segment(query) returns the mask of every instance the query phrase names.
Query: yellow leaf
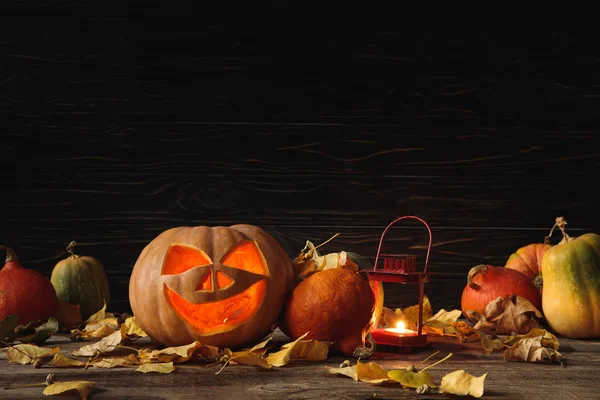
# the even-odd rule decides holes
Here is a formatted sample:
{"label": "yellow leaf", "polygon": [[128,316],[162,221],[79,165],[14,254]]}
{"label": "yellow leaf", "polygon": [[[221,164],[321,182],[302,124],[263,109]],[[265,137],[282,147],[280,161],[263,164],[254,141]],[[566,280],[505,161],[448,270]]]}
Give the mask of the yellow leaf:
{"label": "yellow leaf", "polygon": [[22,364],[26,364],[33,363],[36,358],[42,358],[50,356],[57,353],[60,349],[56,347],[52,349],[48,348],[44,348],[31,344],[18,344],[8,348],[6,352],[8,361],[17,363]]}
{"label": "yellow leaf", "polygon": [[138,325],[137,320],[135,316],[126,319],[124,323],[121,328],[126,331],[122,333],[124,337],[147,337],[147,333],[143,331],[143,329]]}
{"label": "yellow leaf", "polygon": [[202,345],[199,341],[195,341],[187,345],[172,347],[156,350],[150,350],[144,349],[139,352],[140,359],[148,359],[165,363],[167,362],[180,363],[187,361],[194,355],[199,353],[206,354],[218,354],[218,349],[212,346]]}
{"label": "yellow leaf", "polygon": [[96,343],[84,346],[79,349],[72,352],[72,355],[77,356],[91,357],[100,354],[112,352],[120,348],[118,348],[123,338],[120,330],[117,331],[108,336],[105,337]]}
{"label": "yellow leaf", "polygon": [[98,311],[90,316],[85,322],[86,325],[88,325],[96,323],[106,318],[106,303],[104,303],[103,307]]}
{"label": "yellow leaf", "polygon": [[313,361],[322,361],[327,360],[329,349],[333,342],[320,341],[314,340],[302,340],[295,345],[289,359],[301,359]]}
{"label": "yellow leaf", "polygon": [[175,367],[172,361],[167,363],[154,363],[144,364],[137,368],[136,371],[146,373],[150,372],[165,373],[169,373],[175,371]]}
{"label": "yellow leaf", "polygon": [[431,388],[435,388],[437,387],[434,382],[433,376],[426,371],[419,372],[413,371],[409,371],[405,369],[400,369],[398,370],[392,370],[388,371],[388,375],[391,379],[400,383],[406,387],[415,388],[415,389],[424,385],[427,385]]}
{"label": "yellow leaf", "polygon": [[356,365],[356,371],[358,380],[365,382],[372,383],[396,382],[388,376],[388,372],[374,362],[363,363],[358,361]]}
{"label": "yellow leaf", "polygon": [[247,351],[253,352],[257,350],[265,348],[266,345],[271,341],[274,336],[274,331],[272,331],[264,340],[255,345]]}
{"label": "yellow leaf", "polygon": [[258,349],[255,353],[248,350],[230,353],[230,360],[234,361],[237,363],[245,365],[251,365],[269,369],[273,367],[265,358],[261,357],[261,353],[262,349]]}
{"label": "yellow leaf", "polygon": [[483,348],[489,353],[500,350],[506,347],[504,341],[498,338],[492,338],[484,332],[477,331],[477,333],[480,338]]}
{"label": "yellow leaf", "polygon": [[297,344],[299,342],[307,336],[309,332],[307,332],[294,341],[286,344],[282,345],[281,349],[277,352],[269,354],[266,359],[269,364],[276,367],[280,367],[286,365],[289,361],[294,348]]}
{"label": "yellow leaf", "polygon": [[55,367],[85,367],[86,363],[69,357],[61,353],[56,353],[52,359],[49,364]]}
{"label": "yellow leaf", "polygon": [[343,367],[339,368],[327,366],[325,366],[325,368],[329,373],[341,375],[346,376],[351,378],[355,381],[358,381],[357,366],[355,365],[353,366]]}
{"label": "yellow leaf", "polygon": [[450,311],[446,311],[445,309],[441,309],[434,315],[426,320],[426,324],[427,323],[435,321],[440,322],[447,324],[451,324],[455,322],[459,319],[463,311],[457,309]]}
{"label": "yellow leaf", "polygon": [[89,325],[84,328],[84,330],[80,331],[82,337],[86,339],[100,339],[110,335],[119,329],[118,325],[114,325],[108,322],[101,322],[103,321],[90,325]]}
{"label": "yellow leaf", "polygon": [[480,398],[484,392],[484,383],[487,373],[480,376],[476,377],[463,370],[457,370],[445,375],[442,379],[439,391],[441,393],[446,393],[464,396],[466,395],[470,395],[476,398]]}
{"label": "yellow leaf", "polygon": [[109,357],[100,359],[92,362],[92,366],[99,368],[109,368],[107,369],[118,367],[122,367],[135,365],[142,364],[133,354],[129,354],[129,355],[121,357]]}
{"label": "yellow leaf", "polygon": [[92,390],[95,382],[87,381],[68,381],[66,382],[60,382],[52,384],[48,386],[44,389],[43,394],[47,396],[60,395],[66,392],[72,391],[76,391],[80,394],[81,400],[86,400],[89,394]]}

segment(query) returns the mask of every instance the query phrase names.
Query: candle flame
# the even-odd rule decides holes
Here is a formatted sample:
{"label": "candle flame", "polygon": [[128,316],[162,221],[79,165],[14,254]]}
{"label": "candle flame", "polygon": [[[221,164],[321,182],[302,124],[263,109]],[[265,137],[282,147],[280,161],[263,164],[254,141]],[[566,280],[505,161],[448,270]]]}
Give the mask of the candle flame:
{"label": "candle flame", "polygon": [[402,321],[398,321],[395,328],[398,332],[403,333],[405,332],[405,323]]}

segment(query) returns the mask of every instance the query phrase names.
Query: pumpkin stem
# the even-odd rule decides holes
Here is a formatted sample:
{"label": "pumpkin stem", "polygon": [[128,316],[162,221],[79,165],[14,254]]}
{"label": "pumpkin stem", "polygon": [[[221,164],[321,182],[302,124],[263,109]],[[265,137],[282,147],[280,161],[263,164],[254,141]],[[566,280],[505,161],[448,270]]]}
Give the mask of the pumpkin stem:
{"label": "pumpkin stem", "polygon": [[488,266],[484,264],[480,264],[473,267],[471,269],[468,274],[467,280],[469,285],[472,289],[477,290],[481,287],[474,282],[473,283],[473,279],[477,274],[486,275],[488,271]]}
{"label": "pumpkin stem", "polygon": [[67,247],[66,250],[70,253],[70,257],[68,258],[78,258],[79,256],[75,254],[74,253],[74,248],[75,248],[77,244],[76,241],[71,241]]}
{"label": "pumpkin stem", "polygon": [[5,250],[6,254],[6,257],[5,262],[16,261],[18,261],[18,258],[15,251],[11,248],[7,246],[3,245],[0,245],[0,250]]}
{"label": "pumpkin stem", "polygon": [[563,237],[559,244],[563,244],[575,239],[566,234],[565,227],[567,225],[567,221],[563,218],[565,217],[560,216],[555,219],[555,223],[550,232],[544,239],[544,244],[549,244],[550,238],[555,228],[558,227],[561,231],[563,235]]}
{"label": "pumpkin stem", "polygon": [[369,346],[360,346],[355,349],[353,353],[353,357],[359,359],[367,359],[371,357],[375,352],[376,348],[376,344],[371,334],[367,332],[365,339],[368,342]]}

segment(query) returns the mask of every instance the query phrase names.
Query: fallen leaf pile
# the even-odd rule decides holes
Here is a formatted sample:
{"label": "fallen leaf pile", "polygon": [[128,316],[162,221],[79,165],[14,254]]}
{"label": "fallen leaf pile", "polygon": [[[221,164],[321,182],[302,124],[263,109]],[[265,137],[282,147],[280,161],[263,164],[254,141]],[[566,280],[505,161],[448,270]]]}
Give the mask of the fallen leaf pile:
{"label": "fallen leaf pile", "polygon": [[347,362],[338,367],[324,366],[329,373],[348,377],[356,381],[374,384],[400,384],[403,389],[414,389],[419,394],[430,393],[437,390],[441,393],[460,395],[470,395],[479,399],[484,394],[484,384],[487,373],[476,377],[463,370],[457,370],[443,376],[440,385],[437,384],[433,375],[426,371],[451,357],[452,352],[442,359],[420,370],[417,366],[410,365],[403,369],[395,369],[387,370],[374,362],[363,363],[359,359],[355,366]]}
{"label": "fallen leaf pile", "polygon": [[[270,351],[273,333],[251,348],[234,351],[230,349],[206,345],[196,341],[187,345],[163,348],[136,345],[136,340],[148,336],[137,323],[135,316],[128,316],[121,322],[122,317],[106,311],[106,306],[86,320],[81,329],[74,329],[71,336],[72,340],[88,342],[70,353],[61,351],[60,347],[42,347],[31,342],[2,341],[6,346],[6,357],[9,362],[24,365],[32,364],[36,369],[46,365],[59,368],[131,368],[135,371],[143,373],[170,373],[177,370],[175,365],[190,362],[201,363],[208,367],[222,365],[215,373],[219,373],[228,365],[249,365],[264,369],[271,369],[285,366],[293,360],[323,361],[327,359],[331,342],[304,340],[308,332],[292,342],[284,344],[276,351]],[[84,400],[93,388],[95,382],[83,381],[68,381],[47,384],[44,395],[59,395],[68,391],[77,391]],[[0,332],[5,339],[15,338],[16,318],[10,317],[0,323]],[[50,331],[56,332],[59,323],[53,321],[39,327],[32,335],[44,336],[44,342],[50,335]],[[53,328],[48,330],[49,323]]]}
{"label": "fallen leaf pile", "polygon": [[[472,341],[481,341],[482,347],[489,353],[493,353],[503,351],[503,360],[510,361],[539,362],[548,360],[563,365],[562,356],[558,351],[559,343],[556,337],[541,327],[539,321],[543,316],[529,301],[519,296],[500,297],[488,303],[482,316],[472,312],[468,313],[470,321],[458,321],[462,314],[462,310],[455,310],[447,311],[443,308],[433,316],[431,305],[426,295],[423,300],[423,332],[439,336],[450,336],[458,338],[461,342]],[[380,327],[395,327],[398,321],[403,321],[409,329],[416,330],[418,323],[418,306],[414,305],[403,310],[399,309],[394,310],[384,307]]]}

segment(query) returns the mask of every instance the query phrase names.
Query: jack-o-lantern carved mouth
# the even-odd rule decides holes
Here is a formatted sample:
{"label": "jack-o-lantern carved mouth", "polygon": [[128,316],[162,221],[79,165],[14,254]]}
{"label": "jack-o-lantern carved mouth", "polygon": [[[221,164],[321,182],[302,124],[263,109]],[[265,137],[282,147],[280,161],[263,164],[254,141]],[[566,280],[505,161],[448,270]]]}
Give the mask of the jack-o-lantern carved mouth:
{"label": "jack-o-lantern carved mouth", "polygon": [[266,280],[270,275],[264,256],[255,242],[243,241],[234,246],[219,262],[213,262],[205,252],[193,246],[172,243],[165,256],[162,271],[165,295],[172,308],[191,326],[200,334],[209,335],[230,330],[245,322],[255,314],[262,305],[266,289]]}

